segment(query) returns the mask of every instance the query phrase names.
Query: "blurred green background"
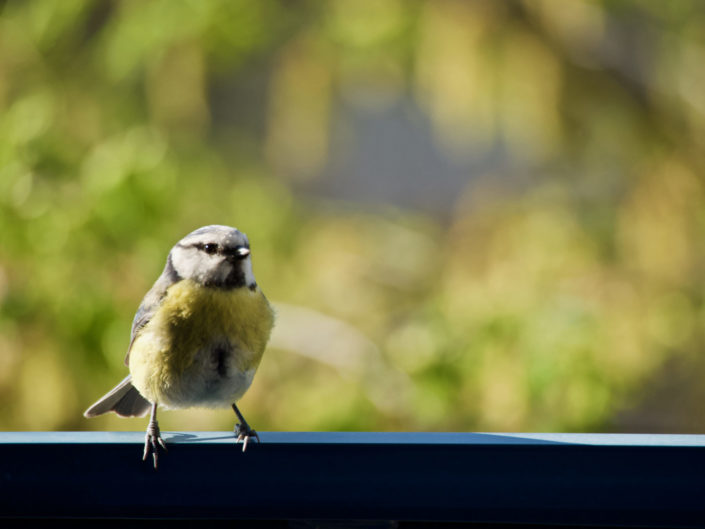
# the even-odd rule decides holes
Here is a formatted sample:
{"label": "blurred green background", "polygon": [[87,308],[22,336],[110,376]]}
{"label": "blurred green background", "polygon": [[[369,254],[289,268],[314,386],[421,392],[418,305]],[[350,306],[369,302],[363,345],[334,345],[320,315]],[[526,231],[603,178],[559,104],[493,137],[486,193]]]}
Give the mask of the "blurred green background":
{"label": "blurred green background", "polygon": [[[7,430],[144,429],[146,419],[82,418],[83,410],[122,378],[132,317],[142,297],[162,270],[169,247],[193,228],[212,223],[236,225],[251,237],[257,280],[278,310],[277,327],[252,388],[240,404],[249,421],[260,430],[380,430],[705,432],[705,325],[705,12],[700,1],[303,1],[49,0],[0,2],[0,428]],[[165,430],[229,429],[235,421],[230,410],[162,412]]]}

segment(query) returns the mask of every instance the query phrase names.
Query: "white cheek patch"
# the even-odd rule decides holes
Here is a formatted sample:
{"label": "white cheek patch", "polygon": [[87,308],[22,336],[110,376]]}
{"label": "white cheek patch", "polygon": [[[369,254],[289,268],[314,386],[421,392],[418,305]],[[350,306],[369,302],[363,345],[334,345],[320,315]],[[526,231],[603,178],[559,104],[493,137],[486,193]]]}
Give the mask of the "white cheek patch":
{"label": "white cheek patch", "polygon": [[222,283],[226,281],[232,269],[232,265],[218,256],[208,256],[211,257],[202,263],[203,272],[202,277],[207,278],[218,283]]}
{"label": "white cheek patch", "polygon": [[176,271],[181,277],[186,278],[192,277],[196,275],[199,264],[199,257],[195,251],[186,251],[178,249],[180,250],[173,253],[173,264]]}

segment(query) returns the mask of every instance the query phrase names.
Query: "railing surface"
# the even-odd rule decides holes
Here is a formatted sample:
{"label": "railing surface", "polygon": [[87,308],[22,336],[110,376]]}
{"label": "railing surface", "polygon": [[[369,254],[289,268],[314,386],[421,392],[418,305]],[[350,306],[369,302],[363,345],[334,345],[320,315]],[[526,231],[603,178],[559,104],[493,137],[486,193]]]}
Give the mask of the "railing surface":
{"label": "railing surface", "polygon": [[143,432],[0,432],[0,518],[150,519],[155,518],[272,521],[338,520],[397,521],[399,527],[420,521],[511,524],[558,524],[568,526],[705,527],[705,435],[504,434],[492,433],[342,433],[260,432],[261,444],[251,444],[244,454],[230,432],[163,432],[169,451],[160,456],[158,471],[141,459]]}

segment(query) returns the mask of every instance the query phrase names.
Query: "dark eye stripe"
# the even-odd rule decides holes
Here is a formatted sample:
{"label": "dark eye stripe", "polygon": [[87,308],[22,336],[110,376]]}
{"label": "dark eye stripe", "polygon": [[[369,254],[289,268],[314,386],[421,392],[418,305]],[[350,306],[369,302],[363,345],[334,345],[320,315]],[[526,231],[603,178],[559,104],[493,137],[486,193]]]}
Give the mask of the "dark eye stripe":
{"label": "dark eye stripe", "polygon": [[208,254],[215,254],[218,250],[218,244],[214,243],[194,243],[192,246],[201,251],[203,251]]}

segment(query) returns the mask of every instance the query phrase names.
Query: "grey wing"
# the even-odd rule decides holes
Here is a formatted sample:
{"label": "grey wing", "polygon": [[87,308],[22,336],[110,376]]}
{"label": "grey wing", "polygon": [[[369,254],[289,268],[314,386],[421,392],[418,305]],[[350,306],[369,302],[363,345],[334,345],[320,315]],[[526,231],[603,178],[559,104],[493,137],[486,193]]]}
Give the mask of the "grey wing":
{"label": "grey wing", "polygon": [[129,365],[129,358],[131,349],[142,328],[144,328],[158,310],[166,294],[168,287],[182,279],[176,274],[171,265],[171,256],[169,256],[165,270],[145,296],[137,311],[133,320],[130,341],[125,359],[125,365]]}
{"label": "grey wing", "polygon": [[136,338],[139,334],[139,331],[151,320],[159,305],[146,306],[143,300],[143,302],[138,309],[138,310],[133,321],[130,340],[126,356],[124,361],[125,365],[129,365],[129,357],[131,349]]}

